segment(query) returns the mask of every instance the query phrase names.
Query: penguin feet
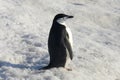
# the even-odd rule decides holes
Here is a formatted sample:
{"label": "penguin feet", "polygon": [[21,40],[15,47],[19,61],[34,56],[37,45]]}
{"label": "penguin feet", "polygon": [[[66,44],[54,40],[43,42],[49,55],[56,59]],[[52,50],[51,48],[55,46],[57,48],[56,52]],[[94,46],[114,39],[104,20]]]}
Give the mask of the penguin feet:
{"label": "penguin feet", "polygon": [[66,70],[71,71],[73,70],[70,68],[65,68]]}

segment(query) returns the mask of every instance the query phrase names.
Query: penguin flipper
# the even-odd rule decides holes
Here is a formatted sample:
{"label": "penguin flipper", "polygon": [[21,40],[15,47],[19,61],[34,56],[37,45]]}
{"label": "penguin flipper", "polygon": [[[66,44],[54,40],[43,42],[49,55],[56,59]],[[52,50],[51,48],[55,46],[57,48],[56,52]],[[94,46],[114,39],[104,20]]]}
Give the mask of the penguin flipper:
{"label": "penguin flipper", "polygon": [[73,53],[71,45],[69,40],[69,36],[66,30],[64,30],[64,35],[63,33],[64,37],[64,43],[69,53],[71,60],[73,59]]}

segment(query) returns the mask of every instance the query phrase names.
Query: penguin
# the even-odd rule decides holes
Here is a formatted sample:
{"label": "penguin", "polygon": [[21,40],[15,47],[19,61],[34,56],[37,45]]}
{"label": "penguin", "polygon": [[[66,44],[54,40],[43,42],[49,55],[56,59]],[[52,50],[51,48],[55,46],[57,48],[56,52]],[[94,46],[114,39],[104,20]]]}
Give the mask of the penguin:
{"label": "penguin", "polygon": [[58,14],[54,17],[51,29],[50,29],[48,41],[48,50],[50,57],[50,61],[48,65],[49,66],[47,66],[42,69],[48,69],[56,67],[57,68],[62,67],[67,69],[68,70],[72,70],[68,68],[68,65],[73,58],[73,54],[72,47],[73,45],[72,34],[70,29],[67,25],[66,27],[65,21],[68,19],[73,18],[73,16],[64,14],[63,13],[59,13],[61,14]]}

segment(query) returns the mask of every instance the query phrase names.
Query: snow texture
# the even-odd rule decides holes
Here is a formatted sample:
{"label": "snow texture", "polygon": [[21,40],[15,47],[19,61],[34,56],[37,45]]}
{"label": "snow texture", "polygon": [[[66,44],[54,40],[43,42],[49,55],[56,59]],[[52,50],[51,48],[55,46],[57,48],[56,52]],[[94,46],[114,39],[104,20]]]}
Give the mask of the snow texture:
{"label": "snow texture", "polygon": [[[120,0],[0,0],[0,80],[120,80]],[[51,27],[53,18],[57,13],[63,13],[73,15],[75,19],[67,20],[66,23],[71,29],[73,36],[73,47],[74,57],[72,61],[69,66],[72,68],[72,71],[68,71],[63,68],[54,68],[46,70],[37,70],[45,66],[49,63],[49,55],[47,45],[49,31]]]}

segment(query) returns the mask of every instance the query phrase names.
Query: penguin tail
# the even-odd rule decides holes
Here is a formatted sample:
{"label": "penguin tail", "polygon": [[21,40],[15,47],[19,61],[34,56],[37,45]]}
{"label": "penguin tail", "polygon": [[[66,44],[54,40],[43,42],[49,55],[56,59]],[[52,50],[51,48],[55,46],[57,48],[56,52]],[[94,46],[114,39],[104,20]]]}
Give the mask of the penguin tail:
{"label": "penguin tail", "polygon": [[38,69],[41,70],[46,70],[52,68],[49,66],[49,65],[42,68]]}

